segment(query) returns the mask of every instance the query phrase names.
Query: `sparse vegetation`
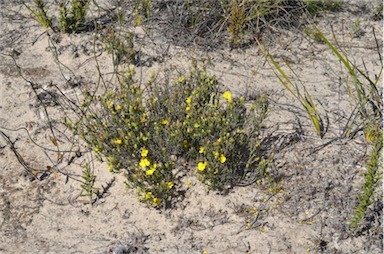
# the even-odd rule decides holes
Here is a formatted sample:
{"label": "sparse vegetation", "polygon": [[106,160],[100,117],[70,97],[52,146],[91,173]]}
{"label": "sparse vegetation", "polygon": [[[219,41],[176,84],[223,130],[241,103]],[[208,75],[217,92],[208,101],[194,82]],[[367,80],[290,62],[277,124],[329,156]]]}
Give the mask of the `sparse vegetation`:
{"label": "sparse vegetation", "polygon": [[[165,5],[170,13],[165,15],[167,19],[166,25],[158,28],[165,30],[172,29],[174,30],[165,36],[171,36],[173,40],[188,43],[209,44],[227,42],[232,48],[253,43],[255,36],[259,38],[264,31],[277,26],[290,26],[298,21],[298,16],[306,14],[313,15],[321,11],[337,11],[343,4],[339,1],[323,0],[309,1],[303,0],[285,1],[281,0],[277,1],[235,0],[228,1],[213,0],[183,1],[171,4],[148,0],[134,0],[132,12],[135,26],[140,26],[144,20],[150,25],[151,18],[156,19],[159,12],[152,13],[151,9],[153,5]],[[89,8],[90,0],[83,0],[61,1],[58,18],[59,23],[58,27],[54,27],[52,23],[53,17],[48,16],[48,11],[43,0],[35,0],[36,9],[26,6],[36,19],[43,27],[61,31],[66,33],[83,31],[86,27],[86,16]],[[121,24],[126,16],[121,2],[118,2],[118,19]]]}
{"label": "sparse vegetation", "polygon": [[290,27],[299,26],[306,16],[315,15],[322,11],[338,11],[342,6],[342,1],[322,0],[300,0],[286,1],[282,0],[274,1],[240,0],[199,0],[197,1],[187,1],[178,3],[168,7],[172,12],[169,20],[174,30],[170,35],[176,32],[179,39],[173,38],[175,40],[184,43],[190,38],[189,43],[193,42],[199,44],[211,46],[225,42],[232,47],[239,47],[254,43],[256,38],[261,38],[265,31],[271,31],[278,27]]}
{"label": "sparse vegetation", "polygon": [[[283,85],[295,98],[303,107],[307,113],[316,131],[317,135],[322,139],[326,131],[326,127],[324,125],[322,118],[319,114],[316,106],[312,97],[303,83],[300,84],[300,87],[292,81],[292,80],[280,66],[272,57],[273,56],[267,55],[268,60],[270,60],[277,71],[275,73],[279,80]],[[288,62],[285,62],[289,69],[294,75],[298,79],[299,77],[291,67]]]}
{"label": "sparse vegetation", "polygon": [[340,10],[343,6],[343,1],[337,0],[303,0],[303,2],[305,5],[307,10],[311,13],[317,13],[323,11],[336,11]]}
{"label": "sparse vegetation", "polygon": [[[374,194],[383,173],[382,165],[383,131],[383,113],[382,90],[379,86],[379,83],[382,78],[383,65],[381,66],[380,71],[371,78],[368,70],[361,69],[351,62],[346,54],[337,48],[318,30],[325,42],[333,52],[340,60],[340,61],[347,70],[352,84],[345,83],[348,89],[350,97],[354,104],[357,110],[351,113],[350,119],[352,119],[345,128],[345,137],[355,136],[358,131],[363,131],[367,141],[372,143],[371,151],[369,156],[369,160],[366,164],[367,172],[364,173],[365,182],[362,186],[362,194],[358,196],[359,204],[356,208],[356,213],[352,220],[352,226],[356,227],[361,220],[366,214],[367,209],[374,199]],[[380,49],[377,45],[378,56],[382,64]],[[377,44],[377,40],[374,30],[373,34]]]}
{"label": "sparse vegetation", "polygon": [[105,33],[99,33],[99,39],[103,44],[104,48],[108,53],[112,55],[113,61],[116,66],[122,63],[131,64],[136,65],[137,51],[134,44],[133,35],[131,32],[125,32],[124,35],[118,34],[113,28],[108,28]]}
{"label": "sparse vegetation", "polygon": [[[354,108],[345,127],[341,138],[353,138],[358,132],[363,131],[367,141],[372,143],[372,150],[369,156],[370,158],[366,165],[368,171],[364,173],[365,182],[362,186],[362,194],[358,196],[359,205],[356,209],[356,213],[352,220],[352,226],[356,227],[361,220],[365,215],[368,206],[371,205],[374,198],[375,189],[378,187],[378,183],[382,177],[382,163],[383,131],[382,120],[383,122],[382,89],[378,86],[382,76],[383,65],[379,72],[372,79],[369,75],[369,71],[360,69],[349,60],[348,55],[336,48],[334,44],[329,41],[316,26],[312,29],[316,34],[315,40],[319,39],[326,44],[337,57],[347,71],[349,77],[345,83],[347,89]],[[275,73],[283,85],[300,103],[306,111],[318,135],[322,138],[325,133],[325,129],[322,118],[318,114],[312,97],[307,90],[305,85],[301,84],[301,90],[289,77],[275,60],[269,55],[265,53],[277,71]],[[300,80],[298,76],[288,63],[286,63],[290,71]],[[377,46],[378,56],[381,62],[381,55],[379,46]],[[373,32],[377,44],[376,36]]]}
{"label": "sparse vegetation", "polygon": [[[100,179],[91,161],[79,163],[81,169],[73,175],[57,166],[68,161],[67,167],[85,154],[94,156],[114,174],[122,174],[126,187],[136,192],[139,201],[157,209],[174,208],[192,187],[190,177],[207,190],[226,195],[235,187],[252,185],[250,191],[259,191],[251,201],[262,206],[237,207],[234,203],[234,209],[245,218],[246,224],[241,229],[267,231],[267,223],[257,221],[284,206],[285,202],[304,203],[309,209],[286,214],[293,220],[311,226],[316,215],[341,208],[348,210],[343,231],[366,230],[362,223],[381,196],[379,192],[383,174],[383,132],[382,48],[374,30],[372,34],[375,40],[380,71],[373,73],[363,60],[360,65],[338,40],[339,32],[331,29],[333,37],[324,34],[314,23],[323,13],[343,10],[345,2],[328,0],[205,0],[187,1],[129,0],[114,1],[108,8],[100,7],[96,0],[61,0],[54,6],[43,0],[33,0],[34,5],[23,3],[32,16],[43,28],[62,33],[74,33],[85,32],[93,47],[93,55],[78,66],[94,61],[97,67],[98,81],[72,84],[77,74],[69,68],[72,77],[65,76],[58,54],[54,55],[69,90],[64,92],[52,82],[45,86],[27,80],[36,96],[41,90],[50,95],[49,90],[58,89],[53,105],[60,106],[65,115],[59,128],[54,128],[55,122],[48,117],[50,112],[42,102],[51,142],[55,148],[50,151],[57,160],[52,160],[45,151],[46,147],[39,145],[51,163],[43,169],[29,165],[17,151],[16,143],[5,132],[11,130],[1,127],[1,136],[33,180],[43,180],[53,175],[65,174],[67,181],[76,180],[80,195],[90,199],[84,203],[95,205],[114,183],[109,181],[106,188],[99,184]],[[300,106],[288,111],[297,119],[289,120],[288,135],[279,119],[272,119],[273,130],[264,128],[271,108],[280,106],[278,95],[273,98],[263,90],[248,96],[234,90],[235,86],[218,75],[237,75],[227,69],[211,72],[211,65],[198,56],[187,70],[172,65],[169,72],[164,71],[168,51],[176,52],[178,45],[194,51],[201,45],[207,51],[229,47],[231,54],[238,49],[247,49],[256,42],[283,88]],[[343,103],[350,103],[341,113],[310,93],[312,87],[302,81],[294,64],[284,60],[284,65],[268,50],[269,35],[297,28],[308,36],[304,38],[312,47],[307,60],[315,59],[319,51],[330,53],[337,58],[340,69],[328,69],[324,76],[337,75],[339,98],[344,94]],[[357,140],[362,157],[345,163],[336,154],[330,163],[337,164],[339,170],[347,164],[355,170],[354,175],[339,182],[332,180],[312,186],[304,171],[319,171],[319,165],[301,165],[304,152],[292,155],[294,163],[275,161],[275,151],[283,159],[291,155],[289,150],[302,149],[297,143],[304,144],[311,155],[337,141],[343,147]],[[368,30],[363,16],[351,20],[346,35],[357,41],[366,35]],[[344,183],[355,197],[357,186],[361,188],[356,198],[330,205],[327,199]],[[287,187],[308,180],[304,195],[317,195],[318,200],[291,197]],[[366,15],[375,20],[382,20],[382,3],[377,2],[377,7]],[[71,148],[67,151],[62,150],[60,137],[70,135]],[[113,69],[105,68],[109,61],[99,64],[99,55],[112,60]],[[142,71],[154,63],[156,72],[147,77]],[[99,12],[91,13],[98,15],[92,23],[87,19],[89,12],[97,8]],[[322,237],[318,242],[320,252],[324,252],[327,246]],[[52,33],[42,33],[50,37],[48,49],[54,51]],[[308,131],[307,125],[300,126],[303,118],[312,125]],[[284,49],[295,57],[302,57],[299,53]],[[243,74],[252,82],[264,82]],[[316,172],[317,177],[327,179],[322,172]],[[311,138],[320,148],[312,148]],[[151,44],[152,49],[145,48],[145,43]],[[270,199],[274,207],[266,207]],[[28,141],[35,143],[28,132]],[[15,50],[11,50],[16,64]],[[234,68],[240,61],[229,65]],[[340,129],[328,131],[338,125]],[[321,221],[321,234],[325,224]],[[328,65],[325,56],[321,61]],[[308,252],[316,248],[306,247]],[[189,226],[195,222],[185,221]],[[79,149],[74,151],[74,142]],[[244,68],[244,72],[255,71]],[[73,39],[69,36],[62,41]],[[209,61],[216,61],[214,56]]]}
{"label": "sparse vegetation", "polygon": [[56,31],[60,31],[65,33],[78,32],[85,30],[86,26],[86,16],[89,8],[90,0],[71,0],[73,1],[62,0],[59,5],[59,15],[54,18],[58,20],[58,26],[54,25],[52,21],[54,16],[48,16],[48,10],[46,7],[46,3],[42,0],[34,0],[36,10],[33,8],[24,3],[24,4],[30,12],[41,25],[45,28],[50,28]]}

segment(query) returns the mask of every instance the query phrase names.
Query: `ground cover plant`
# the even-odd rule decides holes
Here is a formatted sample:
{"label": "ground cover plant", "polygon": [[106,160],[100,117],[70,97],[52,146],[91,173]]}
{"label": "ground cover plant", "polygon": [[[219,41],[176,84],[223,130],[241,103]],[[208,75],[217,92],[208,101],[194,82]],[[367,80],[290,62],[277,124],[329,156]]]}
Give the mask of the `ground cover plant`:
{"label": "ground cover plant", "polygon": [[[265,94],[246,107],[244,97],[234,98],[229,91],[223,92],[215,77],[210,75],[203,69],[199,69],[195,64],[191,72],[185,76],[180,76],[169,84],[158,84],[154,77],[143,87],[136,81],[134,68],[130,68],[120,82],[118,88],[115,92],[108,91],[102,96],[95,98],[87,96],[83,104],[84,108],[82,118],[73,120],[66,119],[67,126],[77,135],[84,139],[90,148],[98,154],[100,160],[106,159],[112,172],[125,172],[127,179],[127,186],[137,188],[139,199],[157,206],[170,204],[177,191],[179,183],[175,174],[182,166],[188,170],[193,170],[199,175],[199,179],[210,188],[220,190],[235,186],[243,180],[246,174],[256,175],[262,178],[267,164],[267,155],[261,153],[259,148],[261,143],[260,132],[268,112],[268,100]],[[187,163],[178,163],[182,157]]]}

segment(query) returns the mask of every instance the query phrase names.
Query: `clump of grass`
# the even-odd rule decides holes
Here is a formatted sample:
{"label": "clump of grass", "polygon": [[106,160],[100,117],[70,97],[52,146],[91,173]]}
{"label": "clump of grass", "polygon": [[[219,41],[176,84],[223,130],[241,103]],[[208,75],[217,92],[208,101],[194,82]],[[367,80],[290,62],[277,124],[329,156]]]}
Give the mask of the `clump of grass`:
{"label": "clump of grass", "polygon": [[134,18],[136,27],[137,26],[142,24],[143,20],[149,20],[151,16],[151,11],[152,1],[150,0],[135,0],[134,13]]}
{"label": "clump of grass", "polygon": [[[89,9],[90,0],[73,0],[70,2],[66,0],[61,1],[60,4],[58,19],[59,23],[58,26],[54,26],[52,22],[53,18],[48,16],[48,12],[46,7],[46,3],[42,0],[36,0],[34,1],[36,9],[29,6],[24,3],[26,7],[41,25],[45,28],[50,28],[55,31],[60,31],[65,33],[78,32],[83,31],[86,27],[86,16]],[[69,3],[72,4],[68,7]]]}
{"label": "clump of grass", "polygon": [[[352,133],[356,134],[358,130],[363,130],[366,135],[381,135],[381,131],[375,130],[374,126],[381,126],[383,105],[382,104],[382,90],[378,85],[381,79],[383,68],[381,68],[379,73],[375,75],[373,79],[369,76],[368,71],[359,68],[352,63],[348,58],[347,54],[337,49],[335,45],[330,42],[319,29],[315,27],[323,40],[337,57],[346,69],[351,81],[351,82],[345,82],[350,98],[355,105],[356,110],[352,114],[350,118],[351,120],[347,125],[344,132],[344,137],[351,137]],[[378,55],[381,62],[381,54],[378,46]],[[376,36],[373,30],[373,34],[377,42]],[[373,131],[371,131],[373,127]]]}
{"label": "clump of grass", "polygon": [[[314,102],[311,95],[308,91],[305,85],[301,82],[302,92],[297,84],[295,84],[271,56],[269,56],[273,64],[278,72],[276,75],[280,81],[285,87],[300,103],[303,107],[307,113],[317,134],[320,138],[324,137],[326,130],[322,119],[318,112],[317,107]],[[297,77],[298,76],[291,67],[288,62],[285,62],[288,67],[293,74]],[[281,76],[277,75],[280,74]]]}
{"label": "clump of grass", "polygon": [[312,26],[304,28],[304,33],[309,37],[318,43],[322,44],[325,42],[322,39],[321,35],[318,33],[316,29],[315,29]]}
{"label": "clump of grass", "polygon": [[259,46],[262,50],[267,59],[271,62],[274,68],[273,70],[276,76],[288,92],[293,95],[296,100],[300,103],[305,110],[317,134],[321,138],[323,138],[326,132],[326,126],[325,126],[322,118],[318,112],[317,107],[311,95],[308,91],[305,85],[300,81],[300,77],[295,72],[287,61],[285,61],[286,66],[288,67],[290,71],[300,82],[300,86],[295,83],[282,68],[269,53],[265,51],[260,42],[258,41]]}
{"label": "clump of grass", "polygon": [[268,100],[265,94],[247,106],[243,98],[234,98],[229,91],[221,92],[219,84],[215,77],[209,75],[195,65],[192,71],[184,76],[180,75],[177,80],[166,84],[157,83],[153,75],[143,89],[134,79],[135,73],[133,68],[129,69],[115,91],[108,91],[105,95],[95,98],[87,97],[83,104],[86,115],[73,123],[67,121],[67,125],[87,143],[98,155],[100,159],[106,158],[111,172],[125,172],[128,187],[137,189],[139,200],[151,204],[156,207],[167,206],[178,193],[177,170],[191,170],[197,174],[200,180],[210,188],[222,190],[241,181],[247,173],[262,175],[266,165],[266,159],[259,149],[261,140],[260,135],[262,124],[268,113]]}
{"label": "clump of grass", "polygon": [[341,9],[343,5],[343,1],[333,0],[303,0],[303,2],[308,12],[313,13],[317,13],[321,11],[337,11]]}
{"label": "clump of grass", "polygon": [[33,8],[24,3],[23,3],[30,12],[42,26],[44,28],[52,28],[52,17],[49,17],[47,11],[45,2],[42,0],[34,0],[34,3],[36,7],[36,9]]}
{"label": "clump of grass", "polygon": [[115,29],[107,27],[106,33],[101,33],[99,37],[100,41],[102,42],[107,53],[111,54],[113,58],[113,63],[118,64],[122,62],[126,62],[128,64],[136,64],[136,60],[137,52],[135,48],[134,41],[134,36],[132,32],[126,31],[123,36],[118,34]]}
{"label": "clump of grass", "polygon": [[168,7],[156,12],[162,15],[161,19],[166,21],[166,35],[171,36],[174,41],[183,45],[194,43],[202,45],[217,46],[225,42],[232,47],[238,47],[254,43],[254,37],[260,38],[265,31],[272,31],[279,27],[297,26],[300,22],[299,16],[308,15],[314,15],[322,11],[336,11],[340,9],[342,5],[342,1],[320,0],[298,0],[288,1],[282,0],[274,1],[262,0],[199,0],[195,1],[182,1],[163,4]]}
{"label": "clump of grass", "polygon": [[86,16],[89,8],[90,0],[72,0],[70,9],[68,6],[68,1],[64,0],[66,1],[61,2],[60,6],[59,23],[59,31],[67,33],[83,31],[86,27]]}

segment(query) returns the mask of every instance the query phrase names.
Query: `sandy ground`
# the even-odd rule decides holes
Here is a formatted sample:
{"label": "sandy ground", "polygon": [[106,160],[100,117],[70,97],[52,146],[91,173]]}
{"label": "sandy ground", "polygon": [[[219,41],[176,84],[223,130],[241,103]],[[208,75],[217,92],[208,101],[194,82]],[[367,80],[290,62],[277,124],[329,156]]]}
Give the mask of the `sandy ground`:
{"label": "sandy ground", "polygon": [[[275,161],[270,170],[272,175],[281,179],[275,187],[266,181],[246,187],[235,187],[225,194],[207,191],[193,175],[185,175],[185,181],[191,181],[185,197],[173,209],[157,210],[138,202],[134,190],[125,189],[123,176],[109,173],[106,165],[95,162],[96,184],[107,192],[93,205],[87,204],[87,199],[80,196],[81,190],[78,182],[65,175],[79,177],[85,162],[92,160],[89,152],[78,158],[74,155],[77,147],[71,147],[70,133],[59,124],[64,110],[43,92],[42,88],[52,92],[57,85],[68,97],[77,93],[72,81],[80,81],[83,86],[93,87],[98,76],[93,50],[93,33],[48,35],[29,15],[19,1],[0,1],[0,130],[8,136],[24,161],[34,168],[53,166],[57,158],[55,148],[50,140],[51,132],[47,117],[28,81],[41,86],[37,91],[44,101],[62,150],[71,150],[57,166],[64,174],[54,174],[34,180],[28,176],[4,137],[0,139],[0,253],[201,253],[383,253],[382,212],[382,187],[377,202],[370,208],[362,229],[357,232],[350,231],[349,226],[365,168],[366,154],[369,145],[360,133],[352,140],[337,140],[320,149],[315,149],[341,135],[341,129],[353,107],[345,89],[339,82],[339,77],[345,77],[336,58],[324,44],[314,42],[303,33],[279,29],[273,36],[274,40],[269,51],[281,64],[284,57],[298,73],[314,98],[323,105],[320,113],[329,117],[329,129],[323,140],[317,137],[305,113],[280,84],[257,45],[244,49],[205,51],[197,47],[182,47],[149,40],[140,28],[135,30],[137,43],[142,46],[143,58],[147,64],[140,68],[145,78],[153,71],[162,72],[175,65],[180,70],[189,69],[191,59],[209,59],[211,63],[207,70],[236,95],[255,96],[261,91],[270,93],[271,111],[266,123],[265,134],[274,138]],[[341,12],[325,14],[318,18],[318,26],[330,38],[332,28],[342,47],[359,67],[363,59],[370,74],[379,73],[381,66],[372,32],[374,27],[382,51],[382,22],[370,19],[369,1],[354,1]],[[113,71],[110,56],[104,52],[97,57],[102,75],[106,77]],[[360,19],[359,32],[352,25]],[[56,100],[61,102],[63,97],[58,94]],[[298,131],[299,121],[303,130]]]}

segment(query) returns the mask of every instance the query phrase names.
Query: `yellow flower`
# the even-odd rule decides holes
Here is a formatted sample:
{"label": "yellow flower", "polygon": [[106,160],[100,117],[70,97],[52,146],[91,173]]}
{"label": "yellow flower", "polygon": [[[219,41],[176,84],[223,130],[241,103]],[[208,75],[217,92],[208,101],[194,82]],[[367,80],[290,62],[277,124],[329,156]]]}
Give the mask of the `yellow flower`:
{"label": "yellow flower", "polygon": [[156,169],[152,168],[148,170],[147,169],[146,174],[148,176],[152,176],[155,170]]}
{"label": "yellow flower", "polygon": [[191,103],[191,97],[189,97],[186,99],[186,103],[189,104]]}
{"label": "yellow flower", "polygon": [[148,192],[145,194],[145,198],[146,200],[150,200],[152,197],[152,192]]}
{"label": "yellow flower", "polygon": [[116,141],[115,139],[115,144],[120,145],[122,142],[122,140],[118,139]]}
{"label": "yellow flower", "polygon": [[156,168],[156,164],[152,164],[154,165],[149,169],[146,171],[145,170],[145,175],[150,176],[154,174],[152,173],[155,173]]}
{"label": "yellow flower", "polygon": [[161,121],[161,124],[166,125],[168,124],[168,120],[165,119]]}
{"label": "yellow flower", "polygon": [[192,110],[191,109],[188,105],[185,110],[188,111]]}
{"label": "yellow flower", "polygon": [[228,91],[227,91],[223,93],[223,97],[226,99],[228,100],[226,101],[231,101],[232,99],[232,94]]}
{"label": "yellow flower", "polygon": [[190,181],[186,181],[185,183],[187,186],[191,185],[191,182]]}
{"label": "yellow flower", "polygon": [[148,176],[147,172],[149,171],[150,175],[152,175],[156,169],[157,168],[157,164],[153,164],[150,168],[146,173]]}
{"label": "yellow flower", "polygon": [[199,152],[201,154],[205,152],[205,148],[204,147],[200,147]]}
{"label": "yellow flower", "polygon": [[142,157],[147,157],[148,153],[148,150],[146,149],[142,149],[141,154]]}
{"label": "yellow flower", "polygon": [[204,171],[205,167],[206,169],[207,164],[206,160],[205,162],[199,162],[198,165],[198,170],[200,171]]}
{"label": "yellow flower", "polygon": [[172,188],[174,185],[175,184],[171,182],[167,182],[169,183],[167,184],[169,189],[173,189]]}
{"label": "yellow flower", "polygon": [[159,198],[154,198],[153,201],[153,205],[156,206],[160,204],[161,203],[161,199]]}
{"label": "yellow flower", "polygon": [[200,125],[197,123],[195,123],[194,126],[196,128],[198,128]]}
{"label": "yellow flower", "polygon": [[178,82],[182,83],[185,79],[183,77],[179,77],[178,80]]}
{"label": "yellow flower", "polygon": [[219,158],[219,152],[215,151],[214,153],[213,151],[213,154],[216,159]]}
{"label": "yellow flower", "polygon": [[117,110],[121,110],[122,108],[122,106],[121,105],[117,105],[116,108]]}
{"label": "yellow flower", "polygon": [[150,161],[148,159],[144,158],[145,159],[141,159],[139,165],[144,168],[150,165]]}
{"label": "yellow flower", "polygon": [[227,160],[225,156],[222,154],[220,156],[220,161],[221,163],[225,163],[226,159]]}
{"label": "yellow flower", "polygon": [[376,135],[376,131],[374,130],[367,130],[365,134],[366,140],[369,142],[373,142],[374,139]]}
{"label": "yellow flower", "polygon": [[107,101],[107,104],[108,108],[112,108],[113,107],[113,103],[111,101]]}

